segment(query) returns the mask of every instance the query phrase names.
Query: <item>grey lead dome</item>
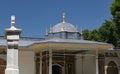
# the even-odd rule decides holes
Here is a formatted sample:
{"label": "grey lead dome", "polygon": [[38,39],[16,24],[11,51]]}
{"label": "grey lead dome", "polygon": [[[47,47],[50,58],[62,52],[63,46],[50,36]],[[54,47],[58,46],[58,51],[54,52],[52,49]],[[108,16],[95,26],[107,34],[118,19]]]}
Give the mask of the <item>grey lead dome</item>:
{"label": "grey lead dome", "polygon": [[65,22],[60,22],[62,23],[59,23],[54,26],[53,27],[53,33],[57,32],[61,32],[61,28],[63,28],[64,26],[64,30],[67,32],[76,32],[76,30],[75,26],[69,23]]}

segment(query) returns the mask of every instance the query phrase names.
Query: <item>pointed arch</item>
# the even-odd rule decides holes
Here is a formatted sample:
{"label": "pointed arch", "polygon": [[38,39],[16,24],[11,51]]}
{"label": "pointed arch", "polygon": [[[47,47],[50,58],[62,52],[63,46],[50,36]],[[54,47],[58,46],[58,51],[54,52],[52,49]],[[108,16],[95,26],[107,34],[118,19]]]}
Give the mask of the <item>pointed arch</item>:
{"label": "pointed arch", "polygon": [[55,74],[62,74],[62,66],[58,64],[54,64],[53,66],[52,64],[52,73]]}
{"label": "pointed arch", "polygon": [[114,61],[110,61],[108,64],[107,70],[107,74],[118,74],[118,69],[117,65]]}

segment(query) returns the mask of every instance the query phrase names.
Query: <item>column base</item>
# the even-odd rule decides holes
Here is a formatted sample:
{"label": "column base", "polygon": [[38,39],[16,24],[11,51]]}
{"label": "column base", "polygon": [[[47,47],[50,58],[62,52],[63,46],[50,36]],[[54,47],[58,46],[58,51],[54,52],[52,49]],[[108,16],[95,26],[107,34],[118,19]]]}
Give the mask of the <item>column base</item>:
{"label": "column base", "polygon": [[5,74],[19,74],[19,69],[15,69],[7,68],[9,69],[5,69]]}

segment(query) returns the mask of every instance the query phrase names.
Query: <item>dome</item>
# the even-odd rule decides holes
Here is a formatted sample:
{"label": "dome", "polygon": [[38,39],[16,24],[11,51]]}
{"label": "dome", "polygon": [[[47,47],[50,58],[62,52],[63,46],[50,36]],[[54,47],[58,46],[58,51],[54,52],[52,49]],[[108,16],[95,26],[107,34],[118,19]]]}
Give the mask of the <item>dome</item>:
{"label": "dome", "polygon": [[59,23],[54,26],[53,27],[53,33],[58,32],[60,32],[64,30],[64,31],[69,32],[76,32],[76,27],[73,25],[69,23],[65,22],[60,22],[62,23]]}

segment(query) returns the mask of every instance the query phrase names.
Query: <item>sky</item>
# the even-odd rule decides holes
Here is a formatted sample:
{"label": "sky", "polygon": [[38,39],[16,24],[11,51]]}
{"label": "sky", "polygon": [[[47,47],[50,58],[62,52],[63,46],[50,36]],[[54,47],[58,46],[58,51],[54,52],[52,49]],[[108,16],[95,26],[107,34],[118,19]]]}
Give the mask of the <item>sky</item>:
{"label": "sky", "polygon": [[97,29],[103,24],[105,20],[112,18],[112,16],[110,12],[110,4],[114,1],[112,0],[0,0],[0,36],[4,36],[4,31],[5,29],[10,27],[10,21],[11,15],[15,15],[16,19],[16,27],[22,29],[22,35],[20,36],[25,37],[42,38],[44,38],[45,34],[46,27],[49,31],[50,25],[53,26],[61,22],[62,22],[62,14],[64,11],[66,18],[66,22],[70,23],[76,26],[77,25],[80,32],[81,27],[83,29],[87,29],[91,30],[93,29]]}

